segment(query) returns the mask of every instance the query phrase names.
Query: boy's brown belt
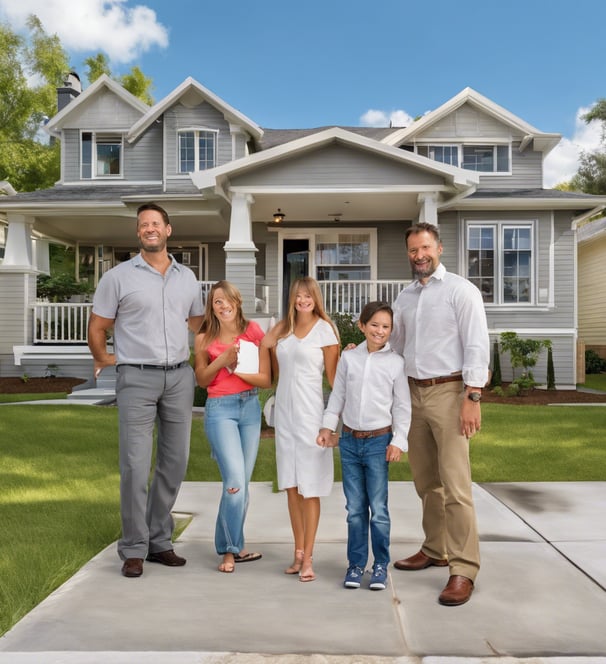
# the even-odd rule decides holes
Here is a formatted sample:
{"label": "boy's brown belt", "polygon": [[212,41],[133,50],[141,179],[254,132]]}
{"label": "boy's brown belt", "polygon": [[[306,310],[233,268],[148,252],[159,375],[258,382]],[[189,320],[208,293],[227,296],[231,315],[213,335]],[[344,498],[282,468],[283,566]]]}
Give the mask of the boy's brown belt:
{"label": "boy's brown belt", "polygon": [[354,438],[362,439],[380,436],[392,432],[392,426],[387,426],[379,429],[368,431],[364,431],[354,430],[347,426],[348,425],[343,425],[342,430],[347,433],[351,433]]}

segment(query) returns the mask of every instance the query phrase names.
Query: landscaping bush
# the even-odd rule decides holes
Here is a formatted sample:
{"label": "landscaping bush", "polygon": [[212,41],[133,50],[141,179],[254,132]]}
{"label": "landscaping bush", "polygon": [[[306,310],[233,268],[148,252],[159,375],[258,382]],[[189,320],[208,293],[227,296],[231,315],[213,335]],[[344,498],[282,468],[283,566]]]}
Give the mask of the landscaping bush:
{"label": "landscaping bush", "polygon": [[350,343],[353,343],[357,345],[363,341],[365,337],[357,325],[357,318],[355,321],[351,314],[343,313],[336,313],[332,315],[332,319],[339,332],[341,346],[341,350]]}
{"label": "landscaping bush", "polygon": [[598,374],[606,370],[606,360],[604,360],[593,350],[585,350],[585,372],[588,374]]}

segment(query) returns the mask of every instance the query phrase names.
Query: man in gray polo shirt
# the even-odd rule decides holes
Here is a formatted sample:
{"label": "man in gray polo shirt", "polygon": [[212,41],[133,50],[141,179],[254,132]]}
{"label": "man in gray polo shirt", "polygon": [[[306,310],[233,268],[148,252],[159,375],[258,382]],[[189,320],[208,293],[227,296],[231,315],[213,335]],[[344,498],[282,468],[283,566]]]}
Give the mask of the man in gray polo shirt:
{"label": "man in gray polo shirt", "polygon": [[[170,566],[182,566],[187,561],[174,552],[171,539],[174,526],[171,511],[187,469],[195,378],[189,362],[189,330],[198,331],[202,321],[203,307],[200,285],[190,269],[177,263],[167,250],[167,241],[173,231],[166,210],[150,202],[137,209],[137,236],[142,250],[137,256],[113,268],[103,275],[95,293],[88,331],[88,344],[94,359],[95,378],[105,366],[117,365],[116,391],[119,414],[120,460],[120,484],[122,536],[118,543],[118,554],[123,561],[122,574],[127,577],[141,577],[144,559]],[[151,484],[148,489],[155,424],[157,428],[156,461]],[[114,331],[114,354],[108,353],[106,343],[107,333],[112,327]]]}

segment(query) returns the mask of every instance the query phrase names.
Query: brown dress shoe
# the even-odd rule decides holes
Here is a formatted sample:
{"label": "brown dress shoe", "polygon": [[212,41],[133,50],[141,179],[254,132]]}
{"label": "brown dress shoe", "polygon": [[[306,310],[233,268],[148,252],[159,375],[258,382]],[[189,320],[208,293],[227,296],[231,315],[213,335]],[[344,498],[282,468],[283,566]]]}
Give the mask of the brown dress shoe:
{"label": "brown dress shoe", "polygon": [[186,564],[186,559],[179,556],[172,549],[166,551],[150,553],[148,554],[146,559],[147,561],[160,563],[164,565],[173,567],[176,566],[182,566]]}
{"label": "brown dress shoe", "polygon": [[457,606],[465,603],[470,599],[474,586],[473,581],[464,576],[456,575],[451,575],[446,586],[439,597],[439,602],[444,605],[449,606]]}
{"label": "brown dress shoe", "polygon": [[129,558],[125,560],[121,570],[124,577],[133,578],[140,577],[143,572],[143,558]]}
{"label": "brown dress shoe", "polygon": [[437,559],[428,557],[422,550],[408,558],[400,560],[394,562],[394,567],[399,570],[416,571],[424,569],[433,566],[443,567],[448,565],[448,561],[443,559]]}

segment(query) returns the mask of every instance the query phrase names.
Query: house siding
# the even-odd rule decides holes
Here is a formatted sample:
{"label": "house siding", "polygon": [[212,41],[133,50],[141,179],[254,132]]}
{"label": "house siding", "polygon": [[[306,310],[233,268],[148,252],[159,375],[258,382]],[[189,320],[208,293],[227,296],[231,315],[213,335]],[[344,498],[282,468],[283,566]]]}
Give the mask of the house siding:
{"label": "house siding", "polygon": [[2,314],[0,342],[0,375],[12,376],[24,374],[25,369],[14,364],[13,346],[31,343],[32,339],[32,327],[33,313],[30,307],[24,307],[24,302],[33,302],[35,298],[36,276],[31,274],[2,272],[0,276],[0,310]]}
{"label": "house siding", "polygon": [[599,276],[603,273],[606,254],[606,235],[602,234],[599,238],[578,245],[578,306],[579,340],[584,342],[587,347],[592,347],[606,358],[606,298]]}
{"label": "house siding", "polygon": [[295,157],[256,170],[252,173],[234,177],[231,182],[235,186],[254,186],[270,182],[275,186],[346,186],[350,187],[380,185],[443,185],[443,176],[423,171],[418,168],[386,159],[373,154],[365,153],[340,145],[331,145],[312,153]]}

